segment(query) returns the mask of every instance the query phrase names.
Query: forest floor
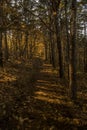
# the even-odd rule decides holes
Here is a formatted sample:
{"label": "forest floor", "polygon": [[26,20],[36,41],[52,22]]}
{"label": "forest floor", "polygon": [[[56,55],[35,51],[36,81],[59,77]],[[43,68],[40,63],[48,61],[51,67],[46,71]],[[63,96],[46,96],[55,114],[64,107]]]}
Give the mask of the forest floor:
{"label": "forest floor", "polygon": [[68,96],[68,92],[69,90],[66,82],[65,79],[60,80],[58,77],[57,71],[53,69],[51,65],[49,64],[45,64],[45,63],[41,66],[39,65],[42,65],[35,62],[34,62],[33,66],[32,63],[28,62],[21,62],[15,61],[14,63],[10,62],[7,63],[4,68],[0,70],[0,130],[87,130],[87,81],[86,83],[87,76],[82,77],[78,75],[78,98],[76,103],[74,103],[70,100]]}

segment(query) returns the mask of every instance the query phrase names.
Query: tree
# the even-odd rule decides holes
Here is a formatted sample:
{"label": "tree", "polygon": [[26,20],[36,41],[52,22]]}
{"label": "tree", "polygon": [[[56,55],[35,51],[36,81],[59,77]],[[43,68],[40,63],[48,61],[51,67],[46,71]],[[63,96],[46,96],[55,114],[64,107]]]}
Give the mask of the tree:
{"label": "tree", "polygon": [[56,39],[58,51],[58,54],[59,58],[58,56],[59,66],[59,77],[62,78],[64,77],[63,65],[63,61],[62,50],[61,40],[60,35],[60,22],[59,24],[60,20],[60,17],[59,8],[61,0],[57,0],[59,1],[52,1],[53,10],[55,14],[54,13],[54,17],[55,23],[54,21],[55,25]]}
{"label": "tree", "polygon": [[75,100],[77,97],[77,90],[76,75],[76,11],[77,7],[76,4],[77,6],[77,1],[76,0],[72,0],[71,9],[71,28],[70,32],[71,30],[70,35],[71,35],[70,38],[70,56],[69,71],[69,82],[70,92],[71,90],[70,94],[71,92],[71,98]]}
{"label": "tree", "polygon": [[0,66],[3,67],[3,60],[2,47],[2,38],[3,26],[3,0],[1,0],[0,3]]}
{"label": "tree", "polygon": [[68,79],[69,77],[69,31],[68,20],[67,9],[68,1],[66,0],[64,0],[65,13],[65,23],[66,33],[66,37],[67,41],[66,39],[67,43],[67,60],[68,58],[67,62],[68,61],[67,67],[68,65]]}

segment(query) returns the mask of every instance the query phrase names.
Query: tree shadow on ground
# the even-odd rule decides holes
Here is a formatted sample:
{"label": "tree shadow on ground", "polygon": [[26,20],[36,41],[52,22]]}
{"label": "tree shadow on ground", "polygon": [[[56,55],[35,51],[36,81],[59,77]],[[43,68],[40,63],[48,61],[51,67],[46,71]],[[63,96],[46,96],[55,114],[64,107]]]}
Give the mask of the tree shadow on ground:
{"label": "tree shadow on ground", "polygon": [[[18,81],[12,83],[12,87],[13,88],[9,87],[8,88],[8,94],[13,96],[13,100],[9,101],[1,106],[2,109],[3,107],[3,113],[1,118],[0,116],[0,126],[1,130],[86,130],[86,123],[82,124],[82,123],[79,118],[81,118],[79,116],[81,111],[79,111],[77,106],[73,106],[75,105],[68,99],[67,93],[67,89],[65,86],[61,85],[61,82],[57,83],[56,80],[57,80],[57,76],[56,75],[54,76],[51,66],[47,65],[48,66],[45,65],[41,71],[42,72],[37,71],[34,73],[33,73],[32,77],[29,82],[29,77],[30,73],[28,71],[28,68],[24,70],[27,70],[22,72],[20,77],[19,75]],[[16,93],[12,92],[12,90],[15,86],[15,89]],[[9,91],[10,90],[11,88],[11,91]],[[37,75],[38,73],[38,77]]]}

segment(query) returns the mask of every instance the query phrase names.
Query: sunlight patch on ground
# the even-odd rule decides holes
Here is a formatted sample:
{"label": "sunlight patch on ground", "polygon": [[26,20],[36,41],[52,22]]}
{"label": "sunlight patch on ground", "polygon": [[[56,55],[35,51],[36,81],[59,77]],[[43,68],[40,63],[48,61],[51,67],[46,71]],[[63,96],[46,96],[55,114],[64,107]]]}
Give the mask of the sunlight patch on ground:
{"label": "sunlight patch on ground", "polygon": [[41,86],[37,86],[37,88],[42,89],[46,91],[50,90],[49,89],[48,87]]}
{"label": "sunlight patch on ground", "polygon": [[46,68],[47,67],[52,67],[52,65],[50,64],[45,64],[45,62],[43,66]]}
{"label": "sunlight patch on ground", "polygon": [[36,96],[35,99],[40,99],[38,100],[45,101],[51,103],[55,103],[60,104],[61,103],[59,99],[56,99],[56,100],[48,97],[48,98],[44,96]]}
{"label": "sunlight patch on ground", "polygon": [[70,107],[73,107],[73,103],[70,101],[65,102],[65,100],[60,99],[63,98],[58,96],[57,98],[51,98],[41,95],[37,95],[34,97],[37,101],[38,100],[50,103],[54,104],[63,105],[68,107],[72,106]]}
{"label": "sunlight patch on ground", "polygon": [[[47,84],[43,85],[45,84],[40,84],[40,86],[37,86],[38,89],[46,92],[47,91],[53,93],[58,91],[56,91],[57,87],[56,89],[57,85],[51,84],[52,85]],[[55,87],[55,92],[54,90]]]}
{"label": "sunlight patch on ground", "polygon": [[47,96],[48,94],[42,91],[35,92],[37,93],[35,94],[40,95]]}
{"label": "sunlight patch on ground", "polygon": [[35,93],[35,97],[34,98],[36,99],[50,103],[56,104],[60,104],[68,106],[72,106],[73,105],[72,102],[71,103],[68,99],[65,103],[65,99],[67,99],[67,96],[62,95],[58,95],[54,93],[50,92],[38,91]]}
{"label": "sunlight patch on ground", "polygon": [[37,80],[38,83],[45,83],[50,84],[50,82],[45,80]]}
{"label": "sunlight patch on ground", "polygon": [[[57,87],[58,86],[55,81],[51,81],[41,80],[37,80],[37,84],[38,83],[42,85],[46,84],[44,85],[46,86],[47,84],[47,87]],[[51,84],[51,82],[52,82],[52,83]],[[54,82],[54,83],[53,84],[53,82]]]}
{"label": "sunlight patch on ground", "polygon": [[49,65],[44,65],[43,69],[44,67],[46,68],[40,71],[44,73],[45,72],[53,74],[53,73],[58,75],[58,69],[56,68],[57,69],[52,68],[52,65],[48,64]]}
{"label": "sunlight patch on ground", "polygon": [[6,75],[0,76],[1,77],[0,82],[9,82],[16,81],[16,77],[12,75],[8,75],[10,74]]}
{"label": "sunlight patch on ground", "polygon": [[62,100],[67,98],[67,96],[63,95],[59,95],[53,92],[54,93],[50,92],[42,91],[37,91],[36,93],[35,91],[35,95],[38,97],[39,96],[44,96],[48,98],[48,97],[54,99],[58,99]]}
{"label": "sunlight patch on ground", "polygon": [[[51,66],[47,66],[47,69],[45,66],[45,69],[42,69],[41,72],[45,73],[44,72],[48,73],[52,73],[53,72],[51,67],[50,69]],[[43,68],[44,68],[44,67],[43,66]]]}
{"label": "sunlight patch on ground", "polygon": [[42,73],[47,73],[52,74],[53,73],[51,69],[44,69],[46,70],[41,70]]}

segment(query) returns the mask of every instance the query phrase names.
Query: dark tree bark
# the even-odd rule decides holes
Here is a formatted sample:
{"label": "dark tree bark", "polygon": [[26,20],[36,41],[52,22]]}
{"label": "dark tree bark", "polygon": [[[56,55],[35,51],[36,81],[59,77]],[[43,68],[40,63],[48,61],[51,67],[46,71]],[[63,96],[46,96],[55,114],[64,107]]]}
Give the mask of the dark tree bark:
{"label": "dark tree bark", "polygon": [[28,31],[26,31],[25,36],[25,45],[23,51],[22,56],[25,56],[26,60],[28,57],[28,38],[29,34],[28,36]]}
{"label": "dark tree bark", "polygon": [[3,67],[3,59],[2,46],[2,38],[3,26],[3,0],[0,0],[0,67]]}
{"label": "dark tree bark", "polygon": [[0,31],[0,67],[3,67],[3,58],[2,45],[2,31]]}
{"label": "dark tree bark", "polygon": [[61,40],[60,35],[60,31],[59,18],[60,20],[59,14],[59,10],[60,0],[56,1],[58,2],[53,1],[52,3],[53,9],[56,14],[54,15],[55,25],[56,38],[58,51],[58,54],[59,58],[58,56],[59,66],[59,77],[62,78],[64,77],[63,65],[63,61],[62,50]]}
{"label": "dark tree bark", "polygon": [[44,43],[45,45],[45,61],[48,61],[48,47],[46,42]]}
{"label": "dark tree bark", "polygon": [[66,32],[67,44],[67,58],[68,64],[67,62],[68,68],[68,80],[69,78],[69,35],[68,31],[69,31],[68,25],[68,21],[67,16],[68,18],[67,13],[67,4],[68,6],[67,0],[64,0],[65,4],[65,22]]}
{"label": "dark tree bark", "polygon": [[54,68],[56,67],[55,60],[55,43],[56,45],[54,38],[54,31],[50,31],[53,30],[54,30],[54,25],[53,14],[52,16],[53,11],[54,11],[52,6],[50,2],[49,13],[49,24],[50,28],[49,33],[49,39],[50,45],[51,57],[50,56],[51,60],[51,63]]}
{"label": "dark tree bark", "polygon": [[4,34],[5,40],[4,38],[5,44],[5,58],[7,61],[9,57],[9,53],[7,40],[7,33],[6,30]]}
{"label": "dark tree bark", "polygon": [[70,56],[69,71],[69,83],[70,91],[71,95],[70,95],[73,100],[75,100],[77,97],[77,90],[76,75],[76,11],[77,7],[76,4],[77,4],[76,0],[72,0],[71,11],[71,33],[70,31],[71,35],[71,39],[69,40],[71,40],[70,45]]}
{"label": "dark tree bark", "polygon": [[86,72],[87,74],[87,45],[86,32],[86,23],[84,19],[84,72]]}

